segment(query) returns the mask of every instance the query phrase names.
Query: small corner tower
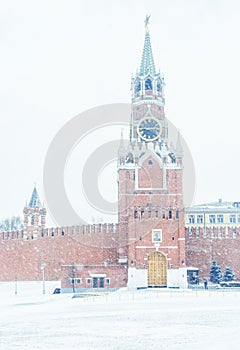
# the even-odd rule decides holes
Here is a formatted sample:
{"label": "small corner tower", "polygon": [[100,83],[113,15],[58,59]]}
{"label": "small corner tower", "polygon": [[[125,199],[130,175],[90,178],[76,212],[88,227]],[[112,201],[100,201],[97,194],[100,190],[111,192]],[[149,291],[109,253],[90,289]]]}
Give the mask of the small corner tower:
{"label": "small corner tower", "polygon": [[40,201],[40,199],[37,190],[35,185],[28,205],[27,202],[23,210],[24,218],[24,239],[34,239],[38,237],[38,233],[40,228],[42,229],[45,228],[45,224],[46,210],[44,206]]}

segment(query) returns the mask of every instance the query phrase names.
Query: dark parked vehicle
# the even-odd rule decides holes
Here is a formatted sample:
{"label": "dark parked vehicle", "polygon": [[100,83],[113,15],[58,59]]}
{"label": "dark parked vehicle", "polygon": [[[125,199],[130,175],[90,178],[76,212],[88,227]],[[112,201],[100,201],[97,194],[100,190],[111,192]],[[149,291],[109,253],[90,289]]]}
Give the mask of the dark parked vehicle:
{"label": "dark parked vehicle", "polygon": [[55,288],[54,292],[52,293],[55,294],[60,294],[61,292],[61,288]]}

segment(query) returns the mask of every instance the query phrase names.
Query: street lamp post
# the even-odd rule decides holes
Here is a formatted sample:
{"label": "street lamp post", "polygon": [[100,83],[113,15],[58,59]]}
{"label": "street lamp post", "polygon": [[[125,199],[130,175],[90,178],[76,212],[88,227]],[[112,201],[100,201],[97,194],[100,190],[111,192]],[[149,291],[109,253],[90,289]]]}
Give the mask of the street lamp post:
{"label": "street lamp post", "polygon": [[45,277],[44,272],[46,264],[45,265],[44,260],[41,264],[42,276],[42,282],[43,290],[42,291],[44,295],[46,291],[45,290]]}
{"label": "street lamp post", "polygon": [[46,264],[45,264],[42,251],[37,247],[35,247],[36,252],[38,253],[41,260],[41,267],[40,267],[42,271],[42,293],[44,294],[46,293],[45,288],[45,276],[44,272]]}
{"label": "street lamp post", "polygon": [[15,276],[15,295],[17,295],[17,276]]}

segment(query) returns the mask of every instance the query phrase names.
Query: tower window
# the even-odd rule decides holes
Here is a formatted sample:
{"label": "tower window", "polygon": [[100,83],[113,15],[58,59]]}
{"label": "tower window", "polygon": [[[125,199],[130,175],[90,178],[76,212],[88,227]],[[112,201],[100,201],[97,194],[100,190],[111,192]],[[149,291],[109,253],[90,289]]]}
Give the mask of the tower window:
{"label": "tower window", "polygon": [[172,210],[169,210],[169,219],[172,219]]}
{"label": "tower window", "polygon": [[138,212],[136,208],[134,211],[134,218],[137,219],[138,217]]}
{"label": "tower window", "polygon": [[136,79],[135,86],[135,92],[139,92],[141,89],[141,84],[139,78],[137,81]]}
{"label": "tower window", "polygon": [[147,80],[146,78],[145,85],[145,90],[152,90],[152,80],[148,78]]}
{"label": "tower window", "polygon": [[155,211],[155,217],[158,218],[159,216],[158,215],[158,211]]}
{"label": "tower window", "polygon": [[144,218],[144,211],[145,210],[141,209],[141,218]]}
{"label": "tower window", "polygon": [[176,210],[176,219],[179,219],[179,212],[180,211]]}
{"label": "tower window", "polygon": [[149,166],[152,166],[153,165],[153,161],[151,160],[149,160],[148,163]]}
{"label": "tower window", "polygon": [[162,80],[158,79],[157,84],[157,91],[159,91],[159,93],[162,89],[161,81]]}
{"label": "tower window", "polygon": [[126,163],[133,163],[134,161],[133,154],[132,153],[128,153],[127,157],[126,158]]}
{"label": "tower window", "polygon": [[202,224],[203,222],[203,215],[197,215],[197,223]]}
{"label": "tower window", "polygon": [[165,210],[162,210],[162,219],[165,219]]}

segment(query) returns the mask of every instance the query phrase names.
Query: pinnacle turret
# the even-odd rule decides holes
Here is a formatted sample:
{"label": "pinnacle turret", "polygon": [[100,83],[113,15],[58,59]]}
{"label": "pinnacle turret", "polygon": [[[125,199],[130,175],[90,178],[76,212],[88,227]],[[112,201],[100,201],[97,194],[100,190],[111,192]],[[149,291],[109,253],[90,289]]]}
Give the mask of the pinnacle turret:
{"label": "pinnacle turret", "polygon": [[181,136],[179,130],[178,133],[176,147],[176,156],[181,157],[183,156],[183,148],[181,142]]}

